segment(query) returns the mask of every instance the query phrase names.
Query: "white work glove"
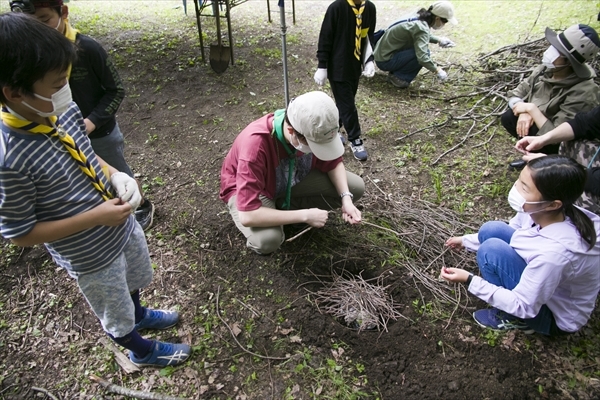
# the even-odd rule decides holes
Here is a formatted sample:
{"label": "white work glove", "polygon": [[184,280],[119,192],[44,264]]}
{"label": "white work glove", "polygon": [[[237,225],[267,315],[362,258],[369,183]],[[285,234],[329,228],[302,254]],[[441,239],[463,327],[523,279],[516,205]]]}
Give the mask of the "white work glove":
{"label": "white work glove", "polygon": [[322,86],[324,85],[327,79],[327,69],[325,68],[318,68],[314,76],[314,80],[317,85]]}
{"label": "white work glove", "polygon": [[448,79],[448,75],[442,68],[438,68],[437,72],[437,76],[441,81],[445,81]]}
{"label": "white work glove", "polygon": [[440,37],[439,40],[438,45],[443,48],[455,47],[456,45],[454,42],[449,39],[445,37]]}
{"label": "white work glove", "polygon": [[365,63],[364,69],[362,73],[362,75],[368,78],[369,78],[373,77],[375,73],[375,69],[374,62],[372,61]]}
{"label": "white work glove", "polygon": [[132,208],[132,211],[135,211],[141,203],[142,199],[137,182],[137,181],[125,173],[121,172],[116,172],[110,176],[110,180],[112,185],[118,196],[122,202],[128,202]]}

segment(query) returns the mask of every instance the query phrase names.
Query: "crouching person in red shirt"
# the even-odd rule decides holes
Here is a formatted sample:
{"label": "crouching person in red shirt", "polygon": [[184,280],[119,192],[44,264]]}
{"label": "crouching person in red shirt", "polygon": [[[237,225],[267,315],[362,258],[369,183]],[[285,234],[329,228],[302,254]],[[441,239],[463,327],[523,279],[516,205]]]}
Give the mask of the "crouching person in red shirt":
{"label": "crouching person in red shirt", "polygon": [[225,202],[236,225],[247,239],[247,247],[260,254],[269,254],[278,249],[285,239],[282,225],[302,223],[318,228],[323,227],[328,219],[328,210],[341,207],[342,218],[351,224],[358,224],[361,220],[361,214],[352,201],[357,200],[364,194],[364,181],[358,176],[346,170],[342,161],[344,149],[338,133],[339,113],[333,100],[323,92],[313,91],[302,95],[291,101],[287,109],[277,110],[251,123],[238,135],[224,161],[221,171],[220,198]]}

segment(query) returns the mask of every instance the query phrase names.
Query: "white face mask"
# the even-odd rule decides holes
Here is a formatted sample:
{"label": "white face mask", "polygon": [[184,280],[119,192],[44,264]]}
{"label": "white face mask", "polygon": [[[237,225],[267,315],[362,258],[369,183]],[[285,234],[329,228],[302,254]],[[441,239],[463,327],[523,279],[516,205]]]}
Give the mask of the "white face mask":
{"label": "white face mask", "polygon": [[436,19],[436,20],[432,26],[431,28],[435,30],[438,30],[444,27],[446,25],[440,20]]}
{"label": "white face mask", "polygon": [[57,24],[55,28],[54,29],[58,31],[58,29],[60,25],[62,19],[60,16]]}
{"label": "white face mask", "polygon": [[34,93],[34,96],[42,100],[52,103],[53,107],[53,111],[49,112],[44,112],[37,109],[27,103],[28,102],[23,101],[22,104],[34,111],[41,117],[46,118],[52,116],[57,116],[65,112],[69,107],[72,101],[72,95],[68,81],[67,84],[49,98],[44,97]]}
{"label": "white face mask", "polygon": [[294,134],[293,137],[295,137],[298,143],[298,145],[295,145],[291,139],[290,143],[296,150],[306,154],[311,153],[311,150],[309,146],[307,145],[305,145],[299,141],[298,137]]}
{"label": "white face mask", "polygon": [[543,54],[542,63],[546,68],[553,69],[557,67],[554,65],[554,61],[560,57],[561,55],[557,49],[553,46],[550,46]]}
{"label": "white face mask", "polygon": [[526,204],[540,204],[548,201],[529,202],[523,197],[517,189],[515,184],[511,189],[508,196],[508,201],[512,209],[516,211],[516,212],[530,214],[536,213],[544,210],[541,210],[528,212],[524,211],[523,206]]}

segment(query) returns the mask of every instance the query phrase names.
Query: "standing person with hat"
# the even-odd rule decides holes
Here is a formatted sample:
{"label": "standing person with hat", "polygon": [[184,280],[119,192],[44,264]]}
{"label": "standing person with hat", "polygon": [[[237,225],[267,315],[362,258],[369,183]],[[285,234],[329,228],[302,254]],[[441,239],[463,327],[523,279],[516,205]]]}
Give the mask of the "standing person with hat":
{"label": "standing person with hat", "polygon": [[361,162],[368,159],[368,153],[361,138],[361,131],[355,99],[361,74],[369,78],[374,76],[375,70],[372,51],[376,21],[376,7],[370,0],[337,0],[329,5],[324,18],[319,35],[317,55],[318,67],[313,78],[319,86],[323,86],[328,78],[340,116],[340,125],[344,126],[354,157]]}
{"label": "standing person with hat", "polygon": [[[587,64],[597,53],[600,48],[600,39],[596,31],[588,25],[578,24],[568,28],[562,33],[558,34],[547,27],[544,35],[551,46],[544,52],[541,65],[535,68],[530,77],[519,84],[516,89],[508,93],[508,109],[501,117],[501,122],[505,129],[515,138],[545,134],[566,121],[574,118],[577,113],[589,111],[600,103],[600,94],[598,86],[594,83],[595,71]],[[546,154],[554,154],[558,152],[558,145],[552,144],[538,150]],[[526,163],[520,159],[509,163],[512,169],[522,169]]]}
{"label": "standing person with hat", "polygon": [[433,62],[430,54],[429,43],[438,44],[442,48],[454,47],[455,43],[444,37],[437,37],[431,34],[430,29],[438,30],[444,27],[449,21],[452,25],[458,23],[454,15],[454,9],[451,3],[447,1],[440,1],[431,5],[428,9],[422,8],[418,11],[416,16],[394,25],[387,29],[375,47],[374,54],[376,64],[379,69],[389,72],[388,80],[394,86],[400,88],[407,88],[423,67],[436,74],[440,80],[445,81],[448,76],[444,70]]}
{"label": "standing person with hat", "polygon": [[358,200],[364,192],[364,181],[358,176],[345,170],[342,160],[344,149],[338,135],[339,114],[334,101],[323,92],[313,91],[302,95],[290,102],[287,109],[281,109],[266,115],[250,124],[237,136],[222,165],[220,197],[228,206],[229,212],[237,227],[247,239],[247,247],[260,254],[269,254],[278,249],[285,239],[283,225],[304,223],[316,228],[324,227],[329,211],[332,207],[341,207],[342,218],[351,224],[361,223],[361,214],[352,201]]}

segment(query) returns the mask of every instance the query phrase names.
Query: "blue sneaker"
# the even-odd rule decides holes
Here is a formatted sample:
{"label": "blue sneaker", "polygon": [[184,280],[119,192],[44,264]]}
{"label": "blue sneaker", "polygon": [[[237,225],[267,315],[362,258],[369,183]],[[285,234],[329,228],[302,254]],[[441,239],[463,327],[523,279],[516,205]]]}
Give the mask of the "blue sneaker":
{"label": "blue sneaker", "polygon": [[134,353],[130,351],[129,357],[132,363],[139,367],[162,367],[179,365],[188,359],[192,351],[191,346],[184,344],[176,344],[154,341],[150,352],[143,358],[138,358]]}
{"label": "blue sneaker", "polygon": [[153,310],[147,308],[143,319],[135,325],[135,329],[138,331],[145,329],[153,329],[162,330],[170,328],[177,324],[179,320],[179,316],[176,311],[158,310]]}
{"label": "blue sneaker", "polygon": [[473,316],[475,322],[482,327],[500,331],[517,329],[522,331],[526,334],[533,334],[535,331],[528,326],[526,322],[519,318],[513,316],[495,308],[485,309],[474,311]]}
{"label": "blue sneaker", "polygon": [[350,141],[350,146],[354,156],[357,160],[362,161],[366,161],[368,157],[368,154],[364,146],[363,142],[360,138]]}

